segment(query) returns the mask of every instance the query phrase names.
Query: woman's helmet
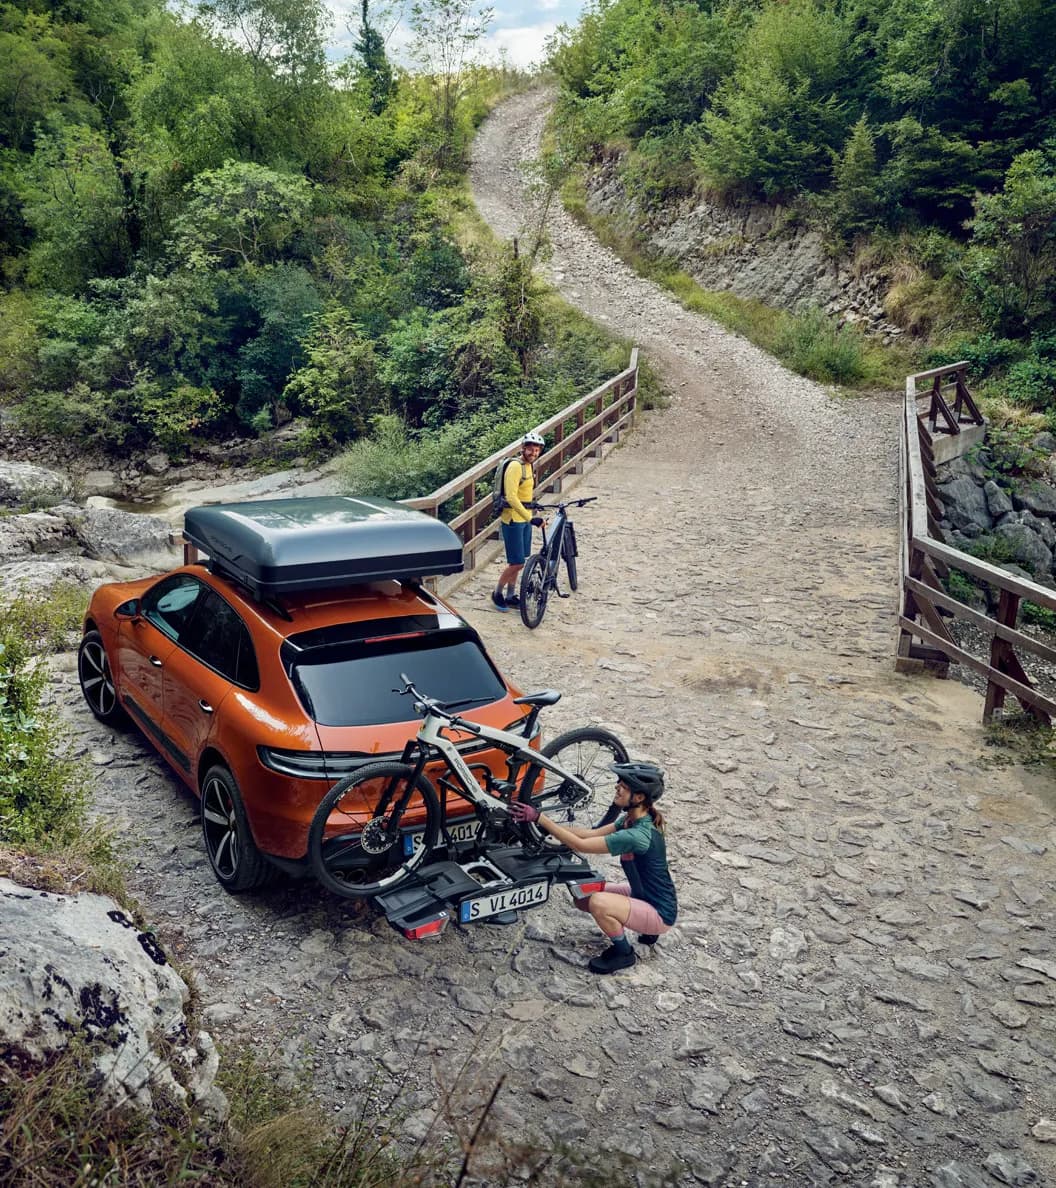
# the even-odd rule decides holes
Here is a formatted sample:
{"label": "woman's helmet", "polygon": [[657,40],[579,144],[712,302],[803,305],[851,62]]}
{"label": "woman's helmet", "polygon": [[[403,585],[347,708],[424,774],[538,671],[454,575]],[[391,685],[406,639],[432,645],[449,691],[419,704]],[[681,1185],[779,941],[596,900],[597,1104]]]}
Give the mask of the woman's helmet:
{"label": "woman's helmet", "polygon": [[610,770],[634,793],[641,793],[652,803],[661,797],[664,789],[664,772],[655,764],[647,762],[629,762],[610,765]]}
{"label": "woman's helmet", "polygon": [[539,434],[531,430],[523,436],[521,440],[521,445],[534,445],[541,448],[545,446],[545,439]]}

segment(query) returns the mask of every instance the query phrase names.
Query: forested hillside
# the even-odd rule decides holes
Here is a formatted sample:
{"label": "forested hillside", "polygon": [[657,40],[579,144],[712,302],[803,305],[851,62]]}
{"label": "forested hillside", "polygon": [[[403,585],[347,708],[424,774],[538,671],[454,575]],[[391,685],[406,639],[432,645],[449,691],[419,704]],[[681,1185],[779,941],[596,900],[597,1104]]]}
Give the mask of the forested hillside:
{"label": "forested hillside", "polygon": [[499,421],[518,426],[625,364],[598,335],[556,316],[531,283],[524,258],[473,242],[461,180],[466,145],[476,123],[514,79],[506,71],[457,65],[483,32],[468,6],[455,4],[452,24],[439,3],[417,5],[412,24],[423,72],[407,74],[391,64],[365,2],[357,27],[356,53],[335,67],[325,56],[330,17],[320,0],[219,0],[198,6],[193,19],[176,15],[160,0],[19,0],[0,4],[0,264],[0,398],[28,428],[116,451],[161,447],[178,456],[209,436],[259,431],[303,417],[307,443],[326,448],[361,439],[379,425],[385,450],[399,452],[417,433],[454,420],[460,427],[432,463],[453,462],[466,438]]}
{"label": "forested hillside", "polygon": [[967,355],[983,371],[995,369],[1008,396],[1028,407],[1051,409],[1056,403],[1056,62],[1053,52],[1056,2],[1045,0],[597,0],[577,27],[560,31],[550,57],[562,85],[561,128],[572,153],[582,159],[614,147],[625,150],[622,167],[626,186],[645,206],[693,192],[782,203],[794,217],[822,225],[835,252],[857,249],[866,264],[886,266],[892,278],[887,313],[949,357],[949,350]]}

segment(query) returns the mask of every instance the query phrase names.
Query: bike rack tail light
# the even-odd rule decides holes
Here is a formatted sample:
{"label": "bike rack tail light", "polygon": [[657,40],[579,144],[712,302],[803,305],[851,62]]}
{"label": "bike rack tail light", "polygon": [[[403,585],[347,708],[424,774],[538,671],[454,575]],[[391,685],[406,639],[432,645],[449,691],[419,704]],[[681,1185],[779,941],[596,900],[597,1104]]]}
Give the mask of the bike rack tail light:
{"label": "bike rack tail light", "polygon": [[576,883],[569,883],[568,886],[573,899],[577,901],[588,897],[593,894],[604,890],[605,883],[604,879],[593,879],[587,881]]}
{"label": "bike rack tail light", "polygon": [[412,925],[405,926],[402,930],[403,934],[407,939],[418,940],[430,936],[437,936],[441,934],[449,922],[450,916],[448,912],[444,911],[438,913],[435,917]]}

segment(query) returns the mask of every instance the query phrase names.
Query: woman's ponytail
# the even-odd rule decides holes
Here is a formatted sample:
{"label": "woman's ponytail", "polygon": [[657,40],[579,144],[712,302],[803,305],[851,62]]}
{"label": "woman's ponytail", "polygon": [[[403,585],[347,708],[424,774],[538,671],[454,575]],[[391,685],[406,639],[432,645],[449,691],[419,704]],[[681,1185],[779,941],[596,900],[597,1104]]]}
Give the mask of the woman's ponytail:
{"label": "woman's ponytail", "polygon": [[646,806],[654,826],[658,831],[663,832],[665,825],[664,817],[651,801]]}

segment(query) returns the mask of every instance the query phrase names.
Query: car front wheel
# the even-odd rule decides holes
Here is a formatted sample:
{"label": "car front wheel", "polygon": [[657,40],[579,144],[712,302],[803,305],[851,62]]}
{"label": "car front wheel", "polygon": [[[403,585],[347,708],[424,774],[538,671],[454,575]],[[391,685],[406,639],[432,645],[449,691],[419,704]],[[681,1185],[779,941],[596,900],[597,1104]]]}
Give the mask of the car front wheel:
{"label": "car front wheel", "polygon": [[234,778],[226,768],[218,765],[208,769],[201,786],[201,822],[206,851],[216,878],[228,892],[237,893],[254,890],[271,881],[276,869],[258,849],[253,839],[242,799]]}
{"label": "car front wheel", "polygon": [[83,696],[95,717],[107,725],[121,724],[127,716],[119,701],[109,661],[102,637],[98,631],[92,630],[84,635],[78,650],[78,677]]}

